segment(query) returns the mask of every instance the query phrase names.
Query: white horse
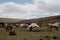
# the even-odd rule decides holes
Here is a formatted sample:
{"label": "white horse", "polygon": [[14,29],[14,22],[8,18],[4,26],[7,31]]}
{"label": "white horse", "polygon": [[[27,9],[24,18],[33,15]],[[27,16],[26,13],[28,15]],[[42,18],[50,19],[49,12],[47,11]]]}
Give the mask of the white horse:
{"label": "white horse", "polygon": [[21,24],[18,26],[23,27],[27,27],[29,25],[27,24]]}
{"label": "white horse", "polygon": [[57,22],[52,25],[56,26],[60,26],[60,22]]}
{"label": "white horse", "polygon": [[58,22],[55,23],[51,24],[53,23],[48,23],[48,25],[50,29],[55,28],[57,31],[60,26],[60,23],[56,23]]}

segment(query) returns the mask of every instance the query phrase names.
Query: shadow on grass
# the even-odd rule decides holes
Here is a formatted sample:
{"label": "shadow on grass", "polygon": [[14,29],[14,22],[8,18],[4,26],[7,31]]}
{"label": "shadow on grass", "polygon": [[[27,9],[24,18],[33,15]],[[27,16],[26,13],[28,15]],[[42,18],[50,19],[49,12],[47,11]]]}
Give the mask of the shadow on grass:
{"label": "shadow on grass", "polygon": [[36,30],[28,31],[30,30],[25,30],[23,31],[30,32],[42,32],[44,30]]}

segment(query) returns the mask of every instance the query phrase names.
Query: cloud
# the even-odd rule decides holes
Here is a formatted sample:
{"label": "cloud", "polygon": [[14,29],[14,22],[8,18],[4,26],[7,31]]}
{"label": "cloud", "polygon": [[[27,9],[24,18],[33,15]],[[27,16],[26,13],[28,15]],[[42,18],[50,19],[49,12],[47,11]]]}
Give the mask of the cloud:
{"label": "cloud", "polygon": [[[60,15],[60,0],[33,0],[34,1],[34,4],[28,4],[28,3],[25,3],[25,4],[17,4],[13,2],[7,2],[2,4],[0,4],[0,17],[7,17],[7,18],[30,19],[30,18],[37,18],[38,16],[41,17],[41,15],[40,14],[44,14],[45,16],[48,16],[47,13],[50,15],[50,13],[54,15]],[[34,16],[34,15],[36,15]],[[40,16],[39,15],[40,15]]]}
{"label": "cloud", "polygon": [[37,0],[33,3],[36,3],[34,4],[38,6],[36,7],[40,10],[47,12],[51,12],[56,13],[54,12],[59,13],[60,11],[60,0]]}
{"label": "cloud", "polygon": [[30,10],[32,10],[34,8],[30,9],[32,6],[28,5],[24,5],[18,4],[11,2],[7,2],[9,3],[5,3],[0,5],[0,11],[1,9],[0,14],[0,16],[5,17],[12,18],[16,17],[14,18],[25,18],[25,16],[27,16],[31,15]]}

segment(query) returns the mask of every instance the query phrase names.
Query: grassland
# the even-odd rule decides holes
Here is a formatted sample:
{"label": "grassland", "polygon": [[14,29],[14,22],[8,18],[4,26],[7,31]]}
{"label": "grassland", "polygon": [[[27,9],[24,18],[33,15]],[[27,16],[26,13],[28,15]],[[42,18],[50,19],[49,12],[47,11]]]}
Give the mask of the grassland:
{"label": "grassland", "polygon": [[[42,35],[44,40],[46,39],[44,37],[48,35],[52,37],[55,36],[59,37],[58,38],[57,40],[60,40],[60,28],[59,31],[57,31],[53,30],[52,32],[44,31],[32,32],[27,31],[25,28],[16,28],[15,32],[18,34],[14,36],[9,36],[8,32],[6,32],[4,28],[0,28],[0,40],[39,40],[41,37]],[[34,28],[34,30],[35,30],[35,29]]]}

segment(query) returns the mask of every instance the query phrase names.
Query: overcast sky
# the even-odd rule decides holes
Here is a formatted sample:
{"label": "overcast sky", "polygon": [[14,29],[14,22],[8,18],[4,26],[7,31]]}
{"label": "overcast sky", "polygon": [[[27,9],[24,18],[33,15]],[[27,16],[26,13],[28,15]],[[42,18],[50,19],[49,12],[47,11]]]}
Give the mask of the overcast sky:
{"label": "overcast sky", "polygon": [[60,15],[60,0],[0,0],[0,17],[3,18],[9,18],[22,19],[27,19],[38,18],[51,16],[58,15]]}

